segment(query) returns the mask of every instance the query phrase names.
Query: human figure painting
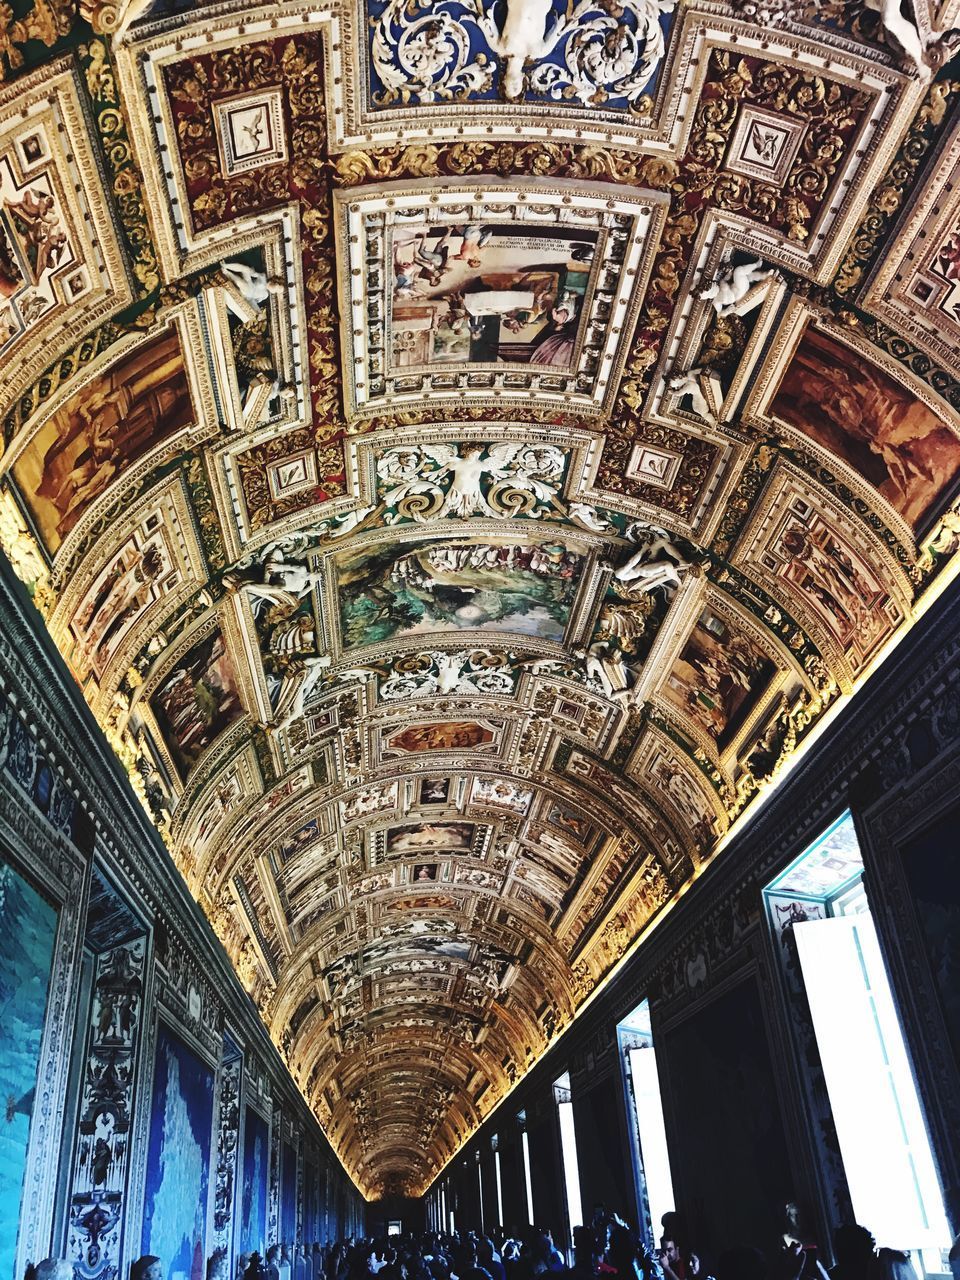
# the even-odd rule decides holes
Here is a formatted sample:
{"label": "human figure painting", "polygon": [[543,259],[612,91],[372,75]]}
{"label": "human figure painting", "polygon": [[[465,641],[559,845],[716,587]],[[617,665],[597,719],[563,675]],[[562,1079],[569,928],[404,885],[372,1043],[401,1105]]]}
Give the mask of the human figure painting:
{"label": "human figure painting", "polygon": [[705,733],[716,740],[718,749],[722,751],[733,738],[767,687],[775,671],[775,666],[746,634],[738,632],[710,610],[703,609],[663,688],[663,695],[677,708],[692,718]]}
{"label": "human figure painting", "polygon": [[591,229],[506,223],[494,225],[417,223],[392,229],[390,246],[393,274],[391,359],[395,368],[454,363],[486,364],[505,362],[568,370],[573,369],[599,236]]}
{"label": "human figure painting", "polygon": [[950,497],[960,473],[960,439],[943,418],[867,358],[812,325],[806,328],[771,403],[771,413],[800,431],[850,465],[885,497],[913,529],[924,525],[937,515]]}
{"label": "human figure painting", "polygon": [[214,1073],[161,1021],[158,1026],[150,1121],[141,1252],[161,1258],[165,1280],[204,1280],[207,1208],[214,1093]]}
{"label": "human figure painting", "polygon": [[159,728],[181,774],[185,776],[214,739],[243,714],[234,671],[221,630],[216,630],[191,648],[161,683],[150,700]]}
{"label": "human figure painting", "polygon": [[146,454],[195,420],[179,336],[170,329],[124,356],[66,399],[33,437],[13,467],[14,478],[48,552],[54,554],[79,521],[108,488]]}

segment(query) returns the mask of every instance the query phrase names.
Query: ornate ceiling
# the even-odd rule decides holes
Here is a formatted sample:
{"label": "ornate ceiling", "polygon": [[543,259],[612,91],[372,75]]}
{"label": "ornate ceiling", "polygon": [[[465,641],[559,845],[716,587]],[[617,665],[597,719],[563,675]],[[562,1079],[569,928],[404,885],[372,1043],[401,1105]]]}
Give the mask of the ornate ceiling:
{"label": "ornate ceiling", "polygon": [[960,127],[948,56],[959,0],[876,10],[853,1],[413,0],[196,7],[170,2],[15,0],[0,19],[0,398],[4,411],[1,540],[338,1153],[365,1193],[420,1192],[779,774],[823,714],[851,693],[954,569],[960,465]]}

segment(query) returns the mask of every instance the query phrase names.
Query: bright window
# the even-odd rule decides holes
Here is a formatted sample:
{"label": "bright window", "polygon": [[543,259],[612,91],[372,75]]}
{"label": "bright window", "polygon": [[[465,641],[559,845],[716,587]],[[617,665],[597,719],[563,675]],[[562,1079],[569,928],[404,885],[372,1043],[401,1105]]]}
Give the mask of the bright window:
{"label": "bright window", "polygon": [[[524,1170],[525,1188],[527,1212],[527,1221],[529,1225],[533,1225],[533,1199],[530,1155],[528,1135],[524,1126],[521,1132],[521,1139]],[[524,1116],[520,1123],[526,1121]]]}
{"label": "bright window", "polygon": [[582,1225],[583,1221],[578,1158],[569,1073],[565,1073],[553,1084],[557,1104],[568,1223],[571,1235],[575,1227]]}
{"label": "bright window", "polygon": [[769,908],[792,929],[856,1219],[873,1231],[881,1245],[920,1252],[924,1271],[946,1270],[942,1260],[951,1238],[929,1139],[880,945],[862,882],[862,866],[851,816],[847,814],[767,890]]}
{"label": "bright window", "polygon": [[628,1113],[632,1120],[635,1154],[655,1242],[659,1244],[660,1224],[663,1216],[675,1208],[659,1076],[651,1029],[649,1003],[645,1000],[618,1027],[619,1039],[624,1052]]}
{"label": "bright window", "polygon": [[497,1218],[497,1225],[502,1227],[504,1224],[503,1209],[503,1200],[501,1170],[499,1147],[498,1141],[494,1137],[493,1144],[493,1149],[497,1206],[498,1217]]}

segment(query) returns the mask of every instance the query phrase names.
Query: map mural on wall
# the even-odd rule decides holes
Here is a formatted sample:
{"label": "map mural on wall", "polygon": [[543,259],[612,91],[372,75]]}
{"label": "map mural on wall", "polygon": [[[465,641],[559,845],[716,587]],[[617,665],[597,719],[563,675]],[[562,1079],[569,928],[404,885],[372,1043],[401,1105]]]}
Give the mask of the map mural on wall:
{"label": "map mural on wall", "polygon": [[57,911],[10,866],[0,862],[0,1016],[3,1033],[0,1055],[0,1093],[4,1106],[4,1116],[0,1123],[0,1274],[12,1276],[20,1221],[20,1206],[42,1038],[58,917]]}
{"label": "map mural on wall", "polygon": [[585,557],[564,541],[519,544],[505,540],[464,539],[456,541],[408,543],[398,547],[375,547],[338,555],[336,562],[344,649],[372,644],[403,635],[462,630],[511,631],[547,640],[561,641],[570,615]]}
{"label": "map mural on wall", "polygon": [[214,1073],[162,1021],[158,1023],[146,1174],[141,1251],[161,1258],[164,1280],[205,1280],[205,1251],[214,1091]]}
{"label": "map mural on wall", "polygon": [[941,818],[930,828],[909,842],[902,852],[902,866],[939,1000],[947,1033],[956,1061],[960,1067],[960,858],[955,837],[958,815],[955,811]]}
{"label": "map mural on wall", "polygon": [[870,482],[914,529],[928,521],[955,487],[960,469],[960,438],[940,416],[876,364],[813,325],[808,325],[779,385],[770,411],[833,453]]}

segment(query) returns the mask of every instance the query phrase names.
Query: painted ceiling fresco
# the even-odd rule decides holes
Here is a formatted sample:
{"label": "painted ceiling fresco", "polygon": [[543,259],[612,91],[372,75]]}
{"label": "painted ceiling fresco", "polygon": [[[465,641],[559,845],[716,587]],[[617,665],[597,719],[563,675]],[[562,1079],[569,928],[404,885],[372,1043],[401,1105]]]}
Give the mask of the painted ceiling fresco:
{"label": "painted ceiling fresco", "polygon": [[172,0],[12,0],[0,5],[0,539],[346,1168],[367,1195],[421,1191],[664,909],[706,864],[830,710],[841,705],[956,570],[960,522],[960,68],[951,65],[959,0],[906,0],[902,7],[844,0],[344,0],[193,6]]}

